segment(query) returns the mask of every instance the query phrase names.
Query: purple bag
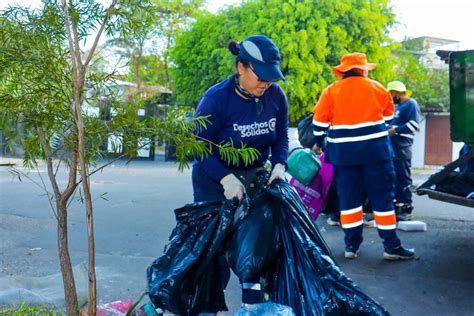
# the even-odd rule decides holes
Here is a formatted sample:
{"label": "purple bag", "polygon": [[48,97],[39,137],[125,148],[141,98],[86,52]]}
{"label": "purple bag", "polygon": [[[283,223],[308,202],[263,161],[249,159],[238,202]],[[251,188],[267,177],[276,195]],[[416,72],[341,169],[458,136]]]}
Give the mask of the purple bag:
{"label": "purple bag", "polygon": [[295,179],[293,177],[289,180],[289,184],[296,188],[298,194],[305,205],[312,218],[316,220],[318,216],[321,209],[326,201],[330,185],[332,181],[333,177],[333,167],[330,163],[326,163],[324,159],[324,154],[321,154],[320,158],[321,162],[321,168],[318,173],[310,182],[307,186],[299,182]]}

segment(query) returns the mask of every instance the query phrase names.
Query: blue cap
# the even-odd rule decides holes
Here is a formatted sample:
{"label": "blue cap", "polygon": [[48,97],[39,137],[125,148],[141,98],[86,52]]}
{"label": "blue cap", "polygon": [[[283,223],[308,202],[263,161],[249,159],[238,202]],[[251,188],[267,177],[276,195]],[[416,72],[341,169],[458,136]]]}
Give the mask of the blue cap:
{"label": "blue cap", "polygon": [[280,54],[278,49],[271,39],[263,35],[255,35],[249,37],[240,43],[240,51],[238,57],[243,61],[251,63],[255,72],[260,80],[272,81],[283,80],[285,79],[280,69]]}

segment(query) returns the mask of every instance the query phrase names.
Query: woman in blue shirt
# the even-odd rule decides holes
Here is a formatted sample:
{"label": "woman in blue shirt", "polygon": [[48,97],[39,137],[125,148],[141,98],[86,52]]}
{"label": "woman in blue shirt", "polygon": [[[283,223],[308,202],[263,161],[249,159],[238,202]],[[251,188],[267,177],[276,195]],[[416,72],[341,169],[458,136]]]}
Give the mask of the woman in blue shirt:
{"label": "woman in blue shirt", "polygon": [[[230,77],[207,90],[199,102],[196,112],[197,116],[207,116],[209,120],[205,129],[197,131],[197,136],[216,144],[232,143],[237,149],[243,145],[257,149],[260,153],[256,160],[246,165],[241,158],[237,165],[230,164],[221,157],[217,148],[213,147],[210,155],[195,160],[192,172],[193,193],[195,202],[237,198],[241,201],[245,193],[252,197],[254,184],[259,170],[263,169],[268,159],[273,167],[267,183],[271,183],[275,179],[285,179],[286,164],[288,153],[288,104],[285,94],[276,81],[284,79],[280,66],[280,54],[278,48],[268,37],[261,35],[253,35],[239,43],[231,42],[228,47],[232,54],[236,56],[235,73]],[[247,304],[257,304],[262,302],[262,295],[260,285],[259,272],[255,271],[251,277],[238,274],[242,288],[242,303]],[[219,274],[222,287],[226,287],[230,274],[224,255],[219,258]],[[254,225],[257,230],[262,227]]]}
{"label": "woman in blue shirt", "polygon": [[197,136],[218,144],[230,142],[239,149],[244,143],[246,147],[252,147],[258,150],[260,154],[258,158],[249,165],[245,165],[242,160],[236,165],[229,164],[220,157],[218,150],[213,149],[210,155],[201,159],[197,159],[193,166],[192,178],[193,182],[194,202],[203,201],[230,199],[236,196],[240,201],[245,193],[249,190],[248,175],[256,172],[269,159],[273,167],[269,182],[277,178],[284,179],[288,149],[288,104],[284,92],[276,82],[284,78],[280,68],[280,56],[278,48],[268,37],[261,35],[255,35],[248,38],[241,43],[231,42],[228,47],[232,54],[237,56],[235,63],[236,72],[232,76],[212,87],[203,95],[197,107],[197,116],[209,116],[209,122],[205,128],[198,132]]}

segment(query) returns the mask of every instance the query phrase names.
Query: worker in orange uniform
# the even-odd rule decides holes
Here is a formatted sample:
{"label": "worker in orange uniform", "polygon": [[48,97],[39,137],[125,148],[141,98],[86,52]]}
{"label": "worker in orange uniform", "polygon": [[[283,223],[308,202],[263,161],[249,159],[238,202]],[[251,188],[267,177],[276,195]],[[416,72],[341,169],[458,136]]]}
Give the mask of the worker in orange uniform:
{"label": "worker in orange uniform", "polygon": [[340,198],[341,224],[345,234],[345,258],[352,259],[357,257],[363,238],[363,204],[366,191],[374,211],[374,217],[379,235],[383,240],[384,250],[383,259],[390,260],[413,259],[415,255],[414,251],[404,248],[396,233],[396,215],[393,207],[395,175],[392,159],[393,152],[391,148],[387,125],[394,115],[394,105],[390,93],[378,82],[368,78],[368,72],[374,69],[376,65],[368,62],[365,53],[351,53],[343,56],[339,65],[333,67],[333,71],[340,79],[329,85],[322,93],[314,109],[314,133],[317,139],[313,150],[319,154],[325,137],[327,142],[325,153],[334,167],[338,193]]}

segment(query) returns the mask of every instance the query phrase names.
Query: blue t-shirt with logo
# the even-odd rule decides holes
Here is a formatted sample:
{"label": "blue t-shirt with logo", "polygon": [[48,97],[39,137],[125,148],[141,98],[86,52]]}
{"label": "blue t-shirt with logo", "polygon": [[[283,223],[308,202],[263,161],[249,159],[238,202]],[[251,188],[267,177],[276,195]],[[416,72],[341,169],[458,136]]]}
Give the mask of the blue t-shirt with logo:
{"label": "blue t-shirt with logo", "polygon": [[414,134],[420,130],[419,123],[421,119],[421,114],[419,106],[415,99],[410,98],[403,103],[396,106],[393,120],[389,123],[395,128],[396,135],[391,137],[391,141],[396,159],[412,159],[412,147],[414,140]]}
{"label": "blue t-shirt with logo", "polygon": [[236,169],[248,169],[260,166],[270,157],[270,162],[274,165],[278,163],[286,164],[288,153],[288,103],[285,95],[279,84],[273,83],[260,98],[263,104],[259,112],[255,99],[245,99],[236,93],[234,78],[230,77],[209,89],[202,97],[197,107],[196,116],[210,116],[206,128],[196,132],[198,136],[217,144],[232,143],[234,147],[241,148],[243,143],[247,147],[253,147],[260,152],[260,156],[247,167],[241,159],[237,166],[229,164],[220,157],[218,150],[214,147],[211,154],[202,159],[196,158],[196,162],[202,170],[217,182]]}

